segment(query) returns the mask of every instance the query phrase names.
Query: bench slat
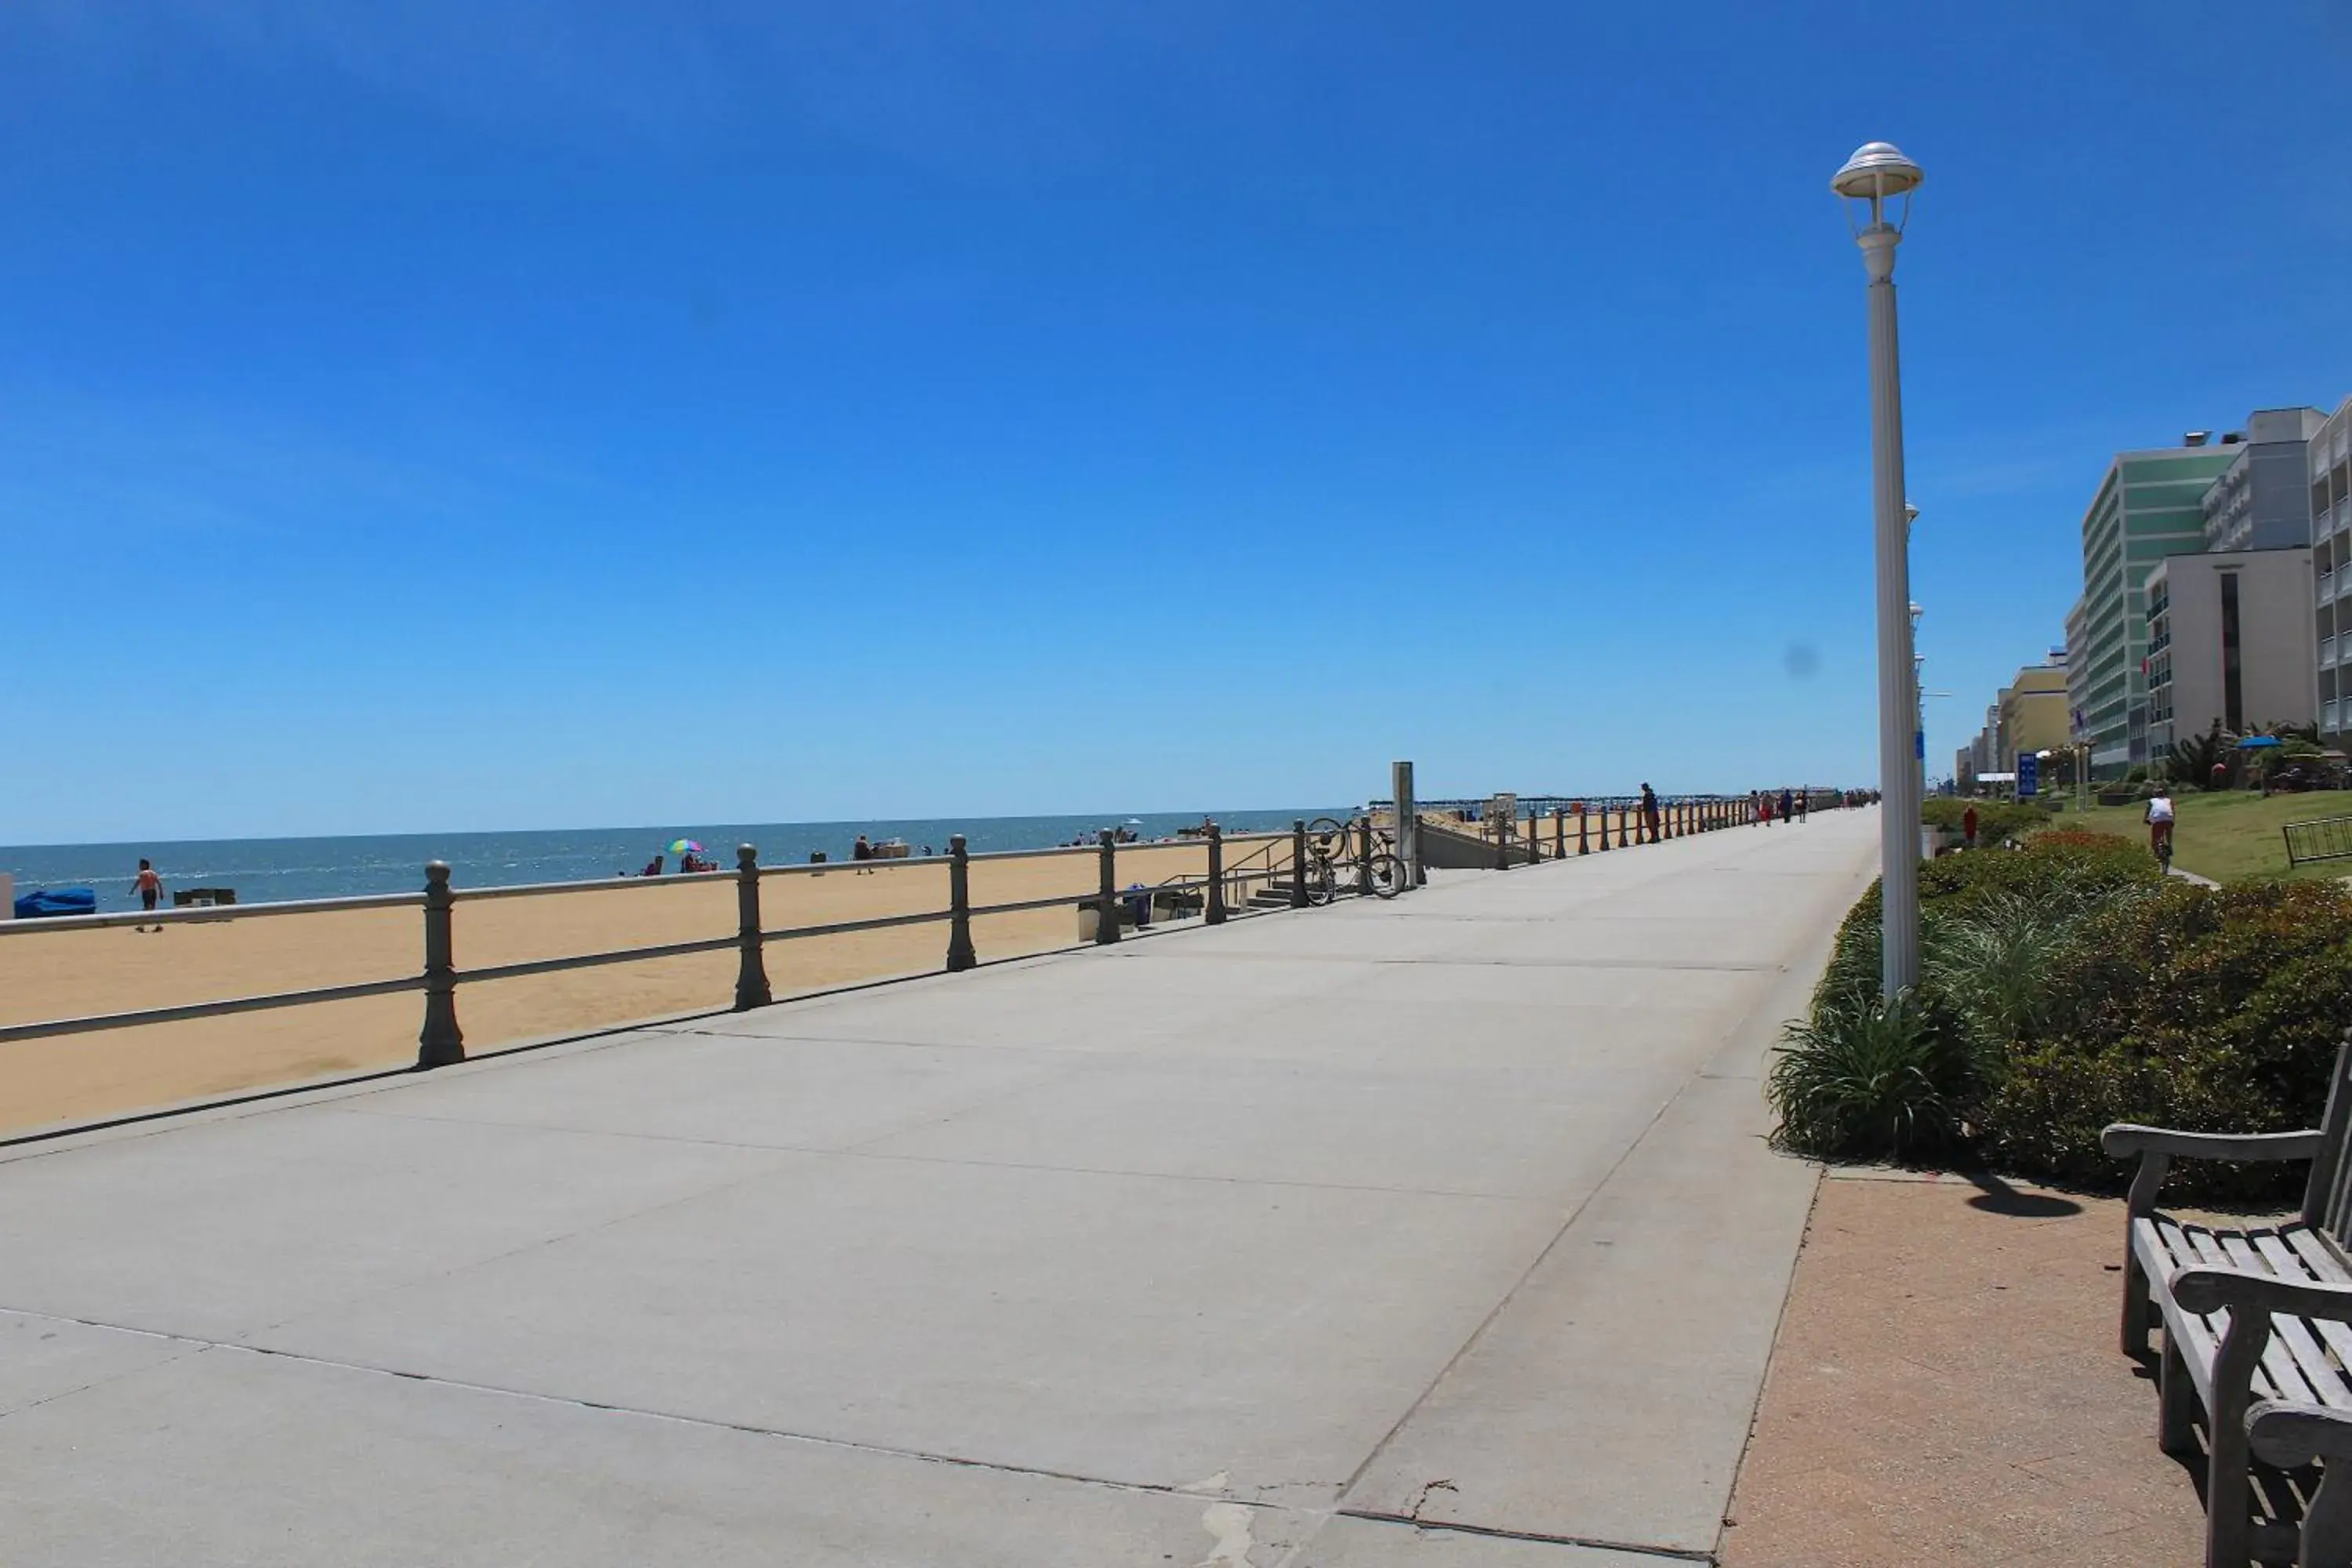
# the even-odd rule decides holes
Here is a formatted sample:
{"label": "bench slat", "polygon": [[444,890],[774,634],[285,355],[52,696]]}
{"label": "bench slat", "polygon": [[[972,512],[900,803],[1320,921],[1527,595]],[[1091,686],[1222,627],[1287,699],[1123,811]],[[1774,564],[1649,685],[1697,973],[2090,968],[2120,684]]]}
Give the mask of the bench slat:
{"label": "bench slat", "polygon": [[[2347,1384],[2343,1363],[2314,1336],[2323,1321],[2273,1315],[2273,1330],[2284,1340],[2301,1370],[2323,1403],[2334,1408],[2352,1410],[2352,1384]],[[2311,1277],[2305,1262],[2276,1231],[2264,1229],[2248,1233],[2246,1238],[2279,1278],[2294,1280]]]}
{"label": "bench slat", "polygon": [[[2285,1227],[2279,1234],[2299,1258],[2317,1277],[2332,1283],[2352,1283],[2352,1276],[2325,1239],[2307,1227]],[[2309,1321],[2312,1327],[2352,1379],[2352,1326],[2320,1318]]]}
{"label": "bench slat", "polygon": [[[2280,1399],[2294,1403],[2318,1403],[2294,1363],[2293,1358],[2274,1333],[2266,1341],[2260,1361],[2249,1382],[2255,1398]],[[2224,1250],[2220,1239],[2207,1227],[2184,1226],[2181,1232],[2205,1265],[2230,1269],[2238,1266]],[[2231,1317],[2226,1308],[2205,1316],[2201,1321],[2212,1338],[2215,1356]],[[2210,1395],[2210,1374],[2202,1388]],[[2268,1269],[2256,1265],[2257,1271],[2267,1275]]]}
{"label": "bench slat", "polygon": [[2315,1277],[2331,1283],[2352,1283],[2352,1273],[2336,1255],[2327,1240],[2309,1226],[2284,1227],[2279,1233],[2291,1246],[2306,1267],[2310,1268]]}
{"label": "bench slat", "polygon": [[[2299,1321],[2273,1313],[2271,1334],[2263,1352],[2262,1363],[2282,1397],[2294,1403],[2326,1404],[2322,1385],[2315,1385],[2308,1377],[2285,1333],[2285,1325],[2294,1321],[2297,1332],[2303,1332]],[[2230,1266],[2252,1274],[2268,1276],[2274,1272],[2269,1263],[2241,1234],[2210,1231],[2206,1232]],[[2288,1278],[2302,1278],[2300,1269]]]}
{"label": "bench slat", "polygon": [[[2273,1313],[2272,1319],[2273,1344],[2283,1347],[2310,1392],[2311,1402],[2336,1408],[2352,1409],[2352,1394],[2326,1352],[2313,1336],[2311,1325],[2300,1316]],[[2287,1281],[2301,1282],[2311,1278],[2299,1258],[2270,1231],[2219,1236],[2225,1251],[2249,1271],[2272,1274]]]}

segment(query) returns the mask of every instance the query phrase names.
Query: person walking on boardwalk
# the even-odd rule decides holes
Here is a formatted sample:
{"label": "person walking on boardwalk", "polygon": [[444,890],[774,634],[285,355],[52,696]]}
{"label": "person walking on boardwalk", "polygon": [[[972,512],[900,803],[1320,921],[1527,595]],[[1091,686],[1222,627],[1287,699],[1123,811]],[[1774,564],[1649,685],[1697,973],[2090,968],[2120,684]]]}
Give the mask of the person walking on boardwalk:
{"label": "person walking on boardwalk", "polygon": [[1770,826],[1772,820],[1772,798],[1769,793],[1759,791],[1753,796],[1757,819],[1763,825]]}
{"label": "person walking on boardwalk", "polygon": [[1779,795],[1779,811],[1780,818],[1785,822],[1793,823],[1795,819],[1794,804],[1791,791],[1785,785]]}
{"label": "person walking on boardwalk", "polygon": [[1648,842],[1655,843],[1660,841],[1659,803],[1651,784],[1646,780],[1641,784],[1640,805],[1644,832]]}
{"label": "person walking on boardwalk", "polygon": [[[148,858],[141,858],[132,889],[141,898],[143,912],[152,915],[156,913],[162,890],[161,879]],[[152,931],[160,933],[163,927],[159,921],[151,927],[143,921],[134,929],[139,931]]]}

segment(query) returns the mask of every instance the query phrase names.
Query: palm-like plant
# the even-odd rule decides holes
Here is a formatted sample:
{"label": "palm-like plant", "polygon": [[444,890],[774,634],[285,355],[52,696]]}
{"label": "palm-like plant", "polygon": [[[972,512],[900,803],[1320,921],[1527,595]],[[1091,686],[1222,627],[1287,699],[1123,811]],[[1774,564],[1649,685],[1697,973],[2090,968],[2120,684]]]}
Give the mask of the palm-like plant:
{"label": "palm-like plant", "polygon": [[2220,721],[2216,720],[2208,732],[2174,742],[2167,755],[2167,774],[2171,780],[2201,788],[2206,786],[2217,763],[2227,763],[2229,749],[2222,737]]}

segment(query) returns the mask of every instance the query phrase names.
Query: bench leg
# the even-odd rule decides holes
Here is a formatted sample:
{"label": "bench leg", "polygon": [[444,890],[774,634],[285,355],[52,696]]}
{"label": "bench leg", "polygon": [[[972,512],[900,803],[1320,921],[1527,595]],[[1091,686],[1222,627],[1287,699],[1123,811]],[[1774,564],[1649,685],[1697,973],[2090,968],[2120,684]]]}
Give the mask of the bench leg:
{"label": "bench leg", "polygon": [[[2207,1568],[2249,1568],[2252,1532],[2249,1443],[2245,1425],[2252,1374],[2271,1335],[2271,1316],[2263,1310],[2233,1310],[2216,1358],[2207,1431],[2209,1448]],[[2188,1383],[2184,1369],[2179,1382]]]}
{"label": "bench leg", "polygon": [[2196,1394],[2186,1367],[2167,1332],[2160,1360],[2158,1441],[2161,1450],[2179,1458],[2194,1453],[2196,1446],[2193,1425],[2197,1408]]}
{"label": "bench leg", "polygon": [[2144,1354],[2147,1349],[2150,1326],[2150,1297],[2148,1282],[2133,1248],[2127,1242],[2124,1269],[2124,1290],[2121,1328],[2121,1348],[2126,1356],[2137,1358]]}
{"label": "bench leg", "polygon": [[[2340,1568],[2352,1562],[2352,1465],[2345,1466],[2341,1477],[2337,1462],[2330,1460],[2323,1468],[2321,1484],[2305,1513],[2296,1568]],[[2334,1483],[2340,1479],[2347,1483],[2340,1488]]]}

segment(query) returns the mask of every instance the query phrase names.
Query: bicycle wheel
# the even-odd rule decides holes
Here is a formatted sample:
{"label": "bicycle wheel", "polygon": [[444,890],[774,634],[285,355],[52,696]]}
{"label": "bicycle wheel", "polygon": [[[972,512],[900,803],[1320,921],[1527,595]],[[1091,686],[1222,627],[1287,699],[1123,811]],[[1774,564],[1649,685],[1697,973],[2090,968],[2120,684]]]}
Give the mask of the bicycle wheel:
{"label": "bicycle wheel", "polygon": [[1401,858],[1393,854],[1377,853],[1371,858],[1370,868],[1370,891],[1383,900],[1395,898],[1407,886],[1407,871]]}
{"label": "bicycle wheel", "polygon": [[1344,852],[1348,829],[1346,825],[1334,818],[1326,816],[1314,819],[1307,828],[1311,852],[1324,858],[1336,858]]}
{"label": "bicycle wheel", "polygon": [[1309,903],[1318,907],[1330,904],[1337,896],[1337,883],[1332,862],[1321,856],[1312,856],[1307,865],[1305,884]]}

